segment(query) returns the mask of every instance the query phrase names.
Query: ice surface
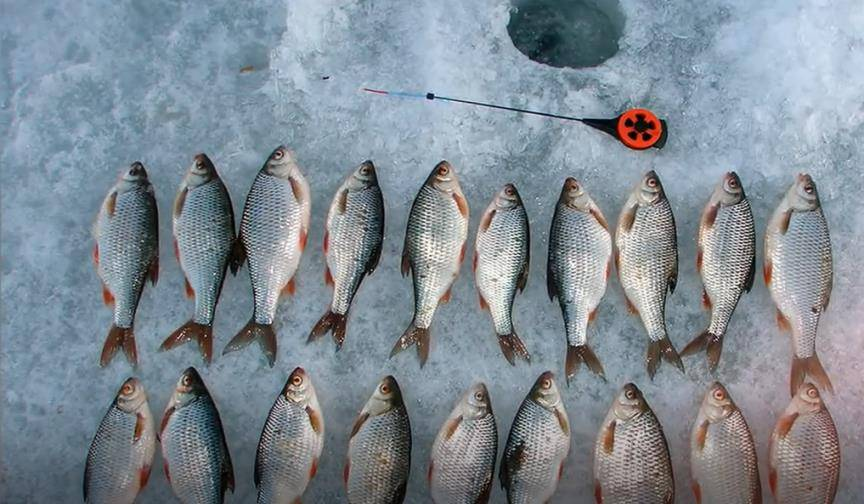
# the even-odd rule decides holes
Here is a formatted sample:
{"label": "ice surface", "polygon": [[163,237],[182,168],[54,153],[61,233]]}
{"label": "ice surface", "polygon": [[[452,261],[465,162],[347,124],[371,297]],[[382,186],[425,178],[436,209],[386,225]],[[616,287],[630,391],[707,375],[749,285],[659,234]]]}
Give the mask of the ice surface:
{"label": "ice surface", "polygon": [[[681,263],[680,285],[667,306],[671,337],[679,349],[708,322],[700,307],[694,243],[699,212],[720,174],[737,169],[754,206],[760,237],[769,213],[799,169],[815,175],[831,228],[835,259],[835,281],[831,307],[822,320],[817,348],[839,392],[827,400],[844,444],[839,502],[856,502],[864,492],[864,425],[861,421],[862,337],[862,154],[859,146],[864,129],[864,13],[858,0],[791,0],[782,2],[658,0],[621,3],[626,20],[618,54],[599,67],[583,70],[558,69],[531,62],[507,37],[508,0],[338,1],[310,0],[257,2],[253,8],[219,0],[204,7],[164,0],[115,2],[34,0],[3,3],[0,89],[2,142],[2,300],[0,502],[76,502],[80,497],[85,454],[96,427],[129,368],[120,358],[103,371],[96,360],[111,319],[90,260],[90,226],[102,199],[123,165],[140,158],[152,173],[161,209],[161,281],[144,292],[137,323],[141,376],[155,411],[161,411],[182,368],[201,363],[194,346],[164,354],[154,352],[162,339],[192,313],[192,304],[183,298],[182,275],[171,252],[169,208],[182,174],[195,152],[207,151],[227,181],[238,213],[256,171],[272,148],[283,141],[295,149],[314,191],[311,244],[301,264],[297,293],[279,311],[280,352],[275,370],[267,368],[257,348],[218,359],[202,373],[220,406],[238,479],[234,502],[251,502],[254,449],[268,409],[292,367],[303,364],[316,382],[327,427],[324,455],[305,502],[342,501],[341,472],[351,421],[382,374],[394,373],[403,386],[412,420],[415,446],[408,500],[426,503],[425,469],[432,440],[455,400],[473,379],[488,382],[503,441],[520,400],[541,370],[562,371],[565,346],[560,312],[545,296],[546,238],[555,200],[565,175],[580,177],[611,221],[640,173],[652,168],[660,172],[678,219]],[[515,304],[515,324],[535,359],[511,369],[500,355],[487,314],[479,311],[468,264],[454,288],[453,301],[436,315],[431,360],[421,372],[410,352],[387,361],[387,353],[411,318],[411,285],[397,271],[409,203],[432,165],[444,157],[455,164],[472,209],[471,241],[481,212],[497,188],[513,180],[525,199],[533,227],[532,262],[528,288]],[[641,386],[664,425],[670,443],[680,501],[690,502],[687,438],[703,390],[709,381],[703,358],[689,360],[686,378],[665,364],[654,383],[648,382],[642,361],[646,340],[637,320],[626,316],[618,281],[611,282],[592,339],[610,380],[603,384],[585,371],[565,394],[573,432],[572,450],[555,502],[592,502],[591,449],[601,420],[617,387],[631,379]],[[335,356],[331,342],[306,346],[305,337],[329,300],[320,248],[325,209],[346,171],[368,157],[377,163],[387,206],[386,240],[381,264],[355,300],[346,346]],[[777,413],[786,406],[790,344],[776,327],[768,292],[759,280],[733,320],[718,374],[744,411],[758,441],[763,483],[767,493],[766,446]],[[454,105],[382,98],[357,92],[361,85],[425,91],[595,117],[612,116],[630,106],[648,106],[669,120],[670,139],[664,151],[632,152],[584,126]],[[251,314],[251,293],[246,269],[226,283],[215,324],[220,349]],[[165,477],[156,468],[141,502],[170,501]],[[492,501],[504,499],[496,483]]]}

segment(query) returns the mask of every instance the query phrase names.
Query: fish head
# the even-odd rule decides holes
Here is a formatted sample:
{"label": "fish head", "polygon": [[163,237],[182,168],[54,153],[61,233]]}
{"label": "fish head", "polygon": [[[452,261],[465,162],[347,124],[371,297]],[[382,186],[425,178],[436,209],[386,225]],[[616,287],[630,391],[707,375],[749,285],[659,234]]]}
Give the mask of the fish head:
{"label": "fish head", "polygon": [[540,375],[533,385],[529,396],[537,403],[548,410],[556,409],[561,403],[561,398],[560,393],[554,378],[554,374],[550,371],[546,371]]}
{"label": "fish head", "polygon": [[794,408],[794,411],[800,414],[814,413],[821,410],[825,407],[822,399],[817,387],[810,382],[806,382],[801,385],[792,401],[791,407]]}
{"label": "fish head", "polygon": [[283,388],[282,394],[286,401],[298,404],[305,406],[315,394],[314,388],[308,375],[303,368],[297,367],[289,376]]}
{"label": "fish head", "polygon": [[637,186],[634,190],[634,195],[639,204],[644,206],[651,205],[663,200],[665,197],[665,193],[659,177],[653,169],[644,175]]}
{"label": "fish head", "polygon": [[639,388],[634,383],[626,383],[622,388],[615,401],[613,408],[614,415],[618,420],[627,421],[639,415],[649,409]]}
{"label": "fish head", "polygon": [[362,163],[353,171],[346,184],[346,188],[350,191],[359,191],[378,184],[377,175],[375,167],[371,160],[367,160]]}
{"label": "fish head", "polygon": [[730,171],[725,174],[721,181],[715,189],[712,200],[725,206],[734,205],[744,199],[745,195],[744,190],[739,177],[736,172]]}
{"label": "fish head", "polygon": [[730,396],[726,388],[720,383],[715,381],[709,388],[704,397],[702,405],[702,410],[705,415],[712,423],[726,418],[734,412],[737,408]]}
{"label": "fish head", "polygon": [[123,193],[143,187],[148,189],[151,185],[149,180],[147,171],[142,163],[138,161],[135,161],[126,169],[122,173],[116,187],[118,193]]}
{"label": "fish head", "polygon": [[500,190],[496,196],[495,203],[496,210],[507,210],[521,206],[522,204],[521,198],[514,184],[508,183]]}
{"label": "fish head", "polygon": [[568,177],[563,184],[561,193],[559,198],[561,203],[573,209],[581,211],[590,211],[592,204],[591,198],[585,190],[583,186],[579,181],[572,177]]}
{"label": "fish head", "polygon": [[377,416],[386,413],[403,404],[403,401],[400,387],[394,377],[388,375],[380,381],[374,392],[364,407],[363,412],[371,416]]}
{"label": "fish head", "polygon": [[294,153],[284,145],[279,145],[270,155],[264,165],[263,170],[270,175],[288,180],[298,169]]}
{"label": "fish head", "polygon": [[130,413],[137,411],[146,401],[147,397],[142,384],[136,377],[129,377],[122,385],[118,391],[115,399],[115,403],[118,408],[125,412]]}
{"label": "fish head", "polygon": [[462,402],[462,417],[468,419],[476,419],[484,417],[491,412],[491,404],[487,389],[484,383],[478,382],[472,385],[468,390],[465,395]]}
{"label": "fish head", "polygon": [[214,165],[207,155],[203,153],[199,153],[194,158],[192,163],[188,169],[184,182],[187,187],[198,187],[218,177],[216,170]]}
{"label": "fish head", "polygon": [[455,170],[451,164],[445,160],[441,160],[434,168],[427,179],[427,184],[442,192],[449,193],[461,193],[461,188]]}
{"label": "fish head", "polygon": [[814,210],[820,206],[820,202],[816,185],[811,176],[805,173],[799,173],[796,177],[796,181],[787,193],[787,201],[790,208],[796,211],[809,211]]}
{"label": "fish head", "polygon": [[169,407],[180,408],[192,402],[201,396],[209,394],[200,375],[194,367],[189,367],[181,374],[172,397],[169,403]]}

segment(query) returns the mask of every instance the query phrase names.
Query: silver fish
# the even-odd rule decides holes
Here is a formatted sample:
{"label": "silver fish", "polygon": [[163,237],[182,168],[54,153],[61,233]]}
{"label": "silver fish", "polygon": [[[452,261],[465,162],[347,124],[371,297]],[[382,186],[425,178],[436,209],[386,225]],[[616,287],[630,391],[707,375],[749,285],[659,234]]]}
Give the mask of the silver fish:
{"label": "silver fish", "polygon": [[298,367],[292,372],[270,411],[263,429],[258,446],[255,464],[255,482],[258,492],[257,503],[262,504],[291,504],[299,501],[316,472],[323,447],[324,437],[324,423],[316,392],[308,375],[303,369]]}
{"label": "silver fish", "polygon": [[323,246],[326,260],[325,283],[333,286],[333,297],[328,311],[313,328],[309,336],[309,342],[331,331],[338,351],[345,340],[347,316],[353,299],[365,276],[373,272],[380,259],[384,230],[384,203],[373,162],[367,160],[354,170],[339,188],[329,208]]}
{"label": "silver fish", "polygon": [[437,504],[482,504],[488,502],[491,490],[498,444],[497,427],[486,385],[482,383],[474,383],[468,390],[453,410],[440,430],[433,444],[428,471],[428,478],[432,499]]}
{"label": "silver fish", "polygon": [[701,275],[704,288],[702,299],[704,307],[712,312],[709,327],[690,342],[682,351],[682,355],[690,355],[706,349],[709,368],[714,373],[719,362],[724,337],[730,320],[742,294],[752,288],[755,270],[755,228],[751,208],[740,180],[735,172],[728,172],[717,186],[703,212],[700,223],[697,242],[697,269]]}
{"label": "silver fish", "polygon": [[835,425],[831,416],[821,398],[818,389],[812,383],[803,383],[777,422],[769,444],[769,481],[771,490],[778,504],[830,504],[834,499],[837,489],[841,463],[840,445]]}
{"label": "silver fish", "polygon": [[748,424],[723,385],[715,381],[707,390],[692,430],[690,445],[692,484],[695,497],[697,502],[721,504],[761,504],[762,496],[755,445]]}
{"label": "silver fish", "polygon": [[438,305],[449,301],[451,288],[458,275],[460,266],[464,258],[469,214],[469,208],[458,181],[455,170],[447,161],[441,161],[431,172],[415,199],[409,215],[402,257],[401,270],[404,277],[411,271],[414,285],[414,318],[392,350],[390,357],[416,343],[421,367],[426,363],[429,351],[429,328]]}
{"label": "silver fish", "polygon": [[665,318],[665,308],[667,293],[673,293],[677,282],[678,270],[678,255],[676,229],[673,213],[658,176],[654,171],[648,171],[630,194],[619,218],[615,236],[615,261],[629,311],[640,316],[650,341],[647,352],[646,361],[649,376],[653,379],[662,358],[674,365],[683,373],[684,367],[678,354],[668,337]]}
{"label": "silver fish", "polygon": [[120,347],[133,367],[137,364],[137,351],[133,332],[134,320],[141,294],[147,279],[155,286],[158,278],[158,213],[154,191],[143,164],[135,161],[122,175],[103,201],[94,229],[95,245],[93,256],[96,267],[103,284],[103,299],[106,305],[114,305],[113,321],[101,353],[100,364],[106,367]]}
{"label": "silver fish", "polygon": [[223,353],[229,353],[243,348],[253,341],[258,342],[270,366],[274,364],[277,352],[276,335],[272,327],[279,298],[284,293],[293,294],[295,290],[294,278],[307,240],[309,226],[311,198],[308,184],[296,162],[293,153],[282,145],[273,151],[256,177],[247,197],[240,225],[238,262],[248,261],[254,301],[253,317],[228,344]]}
{"label": "silver fish", "polygon": [[219,413],[203,381],[195,369],[191,367],[184,371],[167,406],[161,423],[160,434],[165,473],[175,495],[183,504],[202,504],[223,503],[226,490],[234,492],[234,474],[230,455],[226,442]]}
{"label": "silver fish", "polygon": [[607,222],[599,208],[579,182],[572,178],[567,178],[562,188],[551,225],[547,266],[547,288],[550,299],[558,298],[565,325],[567,345],[565,370],[568,382],[578,372],[581,362],[585,362],[589,369],[605,379],[603,366],[588,344],[587,338],[588,326],[596,317],[598,306],[605,293],[612,266],[612,241]]}
{"label": "silver fish", "polygon": [[156,439],[154,422],[143,386],[134,376],[124,382],[100,424],[89,450],[87,458],[84,479],[84,501],[88,504],[132,504],[140,491],[147,484],[156,447]]}
{"label": "silver fish", "polygon": [[549,501],[556,491],[570,447],[570,428],[566,411],[552,372],[548,371],[539,376],[529,393],[522,402],[511,427],[502,458],[499,477],[502,486],[506,492],[508,504],[543,503]]}
{"label": "silver fish", "polygon": [[484,213],[477,231],[473,266],[481,309],[489,310],[501,350],[510,364],[515,364],[514,357],[518,356],[529,362],[530,355],[514,329],[512,319],[512,307],[517,291],[522,292],[527,282],[530,258],[530,234],[527,214],[518,191],[513,184],[507,184],[496,195]]}
{"label": "silver fish", "polygon": [[173,218],[174,250],[184,274],[186,295],[195,299],[195,312],[193,318],[174,331],[161,345],[160,350],[164,351],[192,340],[196,340],[205,362],[210,363],[212,356],[213,336],[212,331],[213,319],[227,269],[230,263],[234,274],[240,265],[231,264],[235,242],[233,207],[228,192],[211,160],[204,153],[196,155],[180,187],[174,203]]}
{"label": "silver fish", "polygon": [[799,174],[770,219],[765,236],[764,278],[777,308],[777,320],[781,329],[791,331],[792,336],[793,356],[790,381],[790,391],[793,396],[808,375],[824,390],[833,392],[833,386],[816,353],[815,344],[819,319],[828,306],[833,283],[833,269],[831,245],[828,226],[822,210],[816,186],[808,174]]}
{"label": "silver fish", "polygon": [[668,504],[674,502],[674,480],[667,443],[661,425],[638,388],[629,382],[622,389],[614,401],[601,427],[595,447],[594,473],[595,483],[595,499],[606,504]]}
{"label": "silver fish", "polygon": [[400,504],[404,499],[410,470],[411,448],[411,429],[408,415],[398,383],[392,376],[387,376],[381,381],[355,421],[349,441],[348,458],[343,473],[349,504]]}

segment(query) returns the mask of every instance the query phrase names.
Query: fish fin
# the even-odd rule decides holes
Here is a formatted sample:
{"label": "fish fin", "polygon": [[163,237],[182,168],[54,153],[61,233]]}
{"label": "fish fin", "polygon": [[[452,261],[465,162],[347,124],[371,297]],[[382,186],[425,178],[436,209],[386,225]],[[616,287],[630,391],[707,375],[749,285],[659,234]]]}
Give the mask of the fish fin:
{"label": "fish fin", "polygon": [[[312,461],[310,468],[309,474],[309,478],[310,480],[315,477],[317,473],[318,467],[319,462],[317,457],[315,457]],[[298,497],[295,501],[296,503],[300,503],[300,498]]]}
{"label": "fish fin", "polygon": [[325,229],[322,248],[325,255],[328,253],[329,249],[329,231]]}
{"label": "fish fin", "polygon": [[285,296],[283,295],[288,295],[293,296],[296,292],[296,275],[290,279],[281,290],[280,295]]}
{"label": "fish fin", "polygon": [[304,251],[306,247],[308,239],[308,234],[307,230],[303,229],[300,230],[298,244],[300,252]]}
{"label": "fish fin", "polygon": [[608,223],[605,218],[600,211],[595,207],[590,208],[590,213],[595,219],[608,233],[609,227]]}
{"label": "fish fin", "polygon": [[556,408],[555,411],[556,418],[561,429],[563,434],[569,436],[570,431],[569,422],[565,412],[563,410]]}
{"label": "fish fin", "polygon": [[702,296],[702,304],[703,308],[707,310],[711,310],[713,306],[713,305],[709,296],[706,290],[703,287]]}
{"label": "fish fin", "polygon": [[492,486],[492,478],[490,474],[483,485],[482,489],[480,493],[474,503],[475,504],[487,504],[490,498]]}
{"label": "fish fin", "polygon": [[646,359],[649,377],[653,380],[660,363],[661,359],[671,363],[683,373],[684,367],[682,362],[678,353],[667,336],[660,340],[656,341],[652,340],[649,344]]}
{"label": "fish fin", "polygon": [[211,325],[202,324],[189,320],[165,339],[159,348],[159,351],[167,351],[195,339],[198,343],[199,350],[205,363],[209,364],[212,360],[213,334],[213,329]]}
{"label": "fish fin", "polygon": [[524,344],[515,332],[505,335],[498,335],[498,339],[499,345],[504,356],[511,365],[515,365],[515,357],[518,356],[528,362],[530,362],[530,355]]}
{"label": "fish fin", "polygon": [[438,305],[442,305],[450,302],[452,295],[452,283],[451,285],[447,290],[441,297],[439,301]]}
{"label": "fish fin", "polygon": [[307,405],[305,409],[310,421],[310,426],[312,427],[313,431],[319,434],[323,432],[323,420],[321,414],[311,406]]}
{"label": "fish fin", "polygon": [[493,208],[486,212],[484,214],[479,225],[479,232],[486,232],[491,224],[492,219],[497,211]]}
{"label": "fish fin", "polygon": [[163,459],[163,470],[165,474],[166,478],[170,485],[171,479],[168,461]]}
{"label": "fish fin", "polygon": [[622,210],[622,214],[620,218],[620,229],[624,232],[628,232],[631,230],[635,220],[636,214],[638,208],[638,204],[632,204],[630,207],[626,207]]}
{"label": "fish fin", "polygon": [[479,251],[475,250],[474,257],[473,255],[472,262],[472,272],[476,273],[478,263]]}
{"label": "fish fin", "polygon": [[184,187],[183,189],[179,191],[175,199],[173,209],[173,214],[176,219],[181,216],[185,203],[186,198],[188,193],[188,187]]}
{"label": "fish fin", "polygon": [[161,420],[159,432],[157,433],[157,437],[160,442],[164,441],[163,440],[164,431],[166,430],[168,423],[176,408],[175,406],[169,406],[165,411]]}
{"label": "fish fin", "polygon": [[701,491],[701,487],[698,481],[694,480],[692,483],[692,489],[696,503],[697,504],[701,504],[702,500]]}
{"label": "fish fin", "polygon": [[506,460],[502,462],[502,466],[500,475],[502,476],[502,487],[503,485],[503,478],[505,475],[505,470],[509,474],[510,472],[517,473],[524,461],[526,446],[525,441],[518,443],[510,453],[509,455],[505,453]]}
{"label": "fish fin", "polygon": [[[459,260],[459,264],[461,267],[461,265],[464,261],[464,260],[466,253],[467,246],[467,242],[463,242],[460,252]],[[457,275],[458,273],[458,268],[457,270]]]}
{"label": "fish fin", "polygon": [[410,260],[408,249],[407,238],[406,242],[403,248],[401,259],[401,266],[400,270],[403,277],[407,276],[411,269],[411,265]]}
{"label": "fish fin", "polygon": [[599,306],[594,308],[589,314],[588,321],[588,323],[592,323],[596,320],[599,309]]}
{"label": "fish fin", "polygon": [[794,413],[785,414],[779,418],[775,429],[777,434],[778,438],[785,438],[791,430],[795,422],[799,415],[797,412],[792,412]]}
{"label": "fish fin", "polygon": [[559,481],[562,479],[564,471],[564,461],[562,461],[559,465],[557,480]]}
{"label": "fish fin", "polygon": [[338,193],[337,198],[337,203],[336,207],[337,211],[340,215],[345,213],[347,205],[348,190],[344,189]]}
{"label": "fish fin", "polygon": [[347,318],[347,314],[338,314],[329,309],[315,325],[311,331],[307,340],[308,343],[318,339],[329,331],[332,331],[334,341],[336,345],[337,352],[343,345],[346,333]]}
{"label": "fish fin", "polygon": [[793,211],[790,207],[790,209],[786,210],[782,216],[779,225],[779,229],[781,233],[785,235],[790,225],[790,224]]}
{"label": "fish fin", "polygon": [[293,504],[302,504],[302,502],[301,497],[297,497],[290,503]]}
{"label": "fish fin", "polygon": [[552,266],[551,261],[547,261],[547,271],[546,275],[547,291],[550,301],[554,300],[557,294],[556,284],[554,272]]}
{"label": "fish fin", "polygon": [[529,260],[527,256],[523,263],[517,279],[517,288],[520,293],[523,292],[527,284],[529,268]]}
{"label": "fish fin", "polygon": [[239,350],[247,346],[253,341],[257,341],[268,362],[270,368],[274,365],[277,353],[277,344],[276,335],[271,324],[261,324],[257,323],[252,319],[238,332],[226,346],[223,351],[223,355]]}
{"label": "fish fin", "polygon": [[142,435],[145,427],[146,420],[141,412],[136,414],[136,422],[133,434],[133,444],[139,441]]}
{"label": "fish fin", "polygon": [[94,264],[94,265],[98,267],[99,263],[99,250],[98,243],[95,243],[93,249],[92,253],[92,257]]}
{"label": "fish fin", "polygon": [[367,274],[372,274],[377,267],[379,263],[382,251],[383,241],[378,241],[369,258],[367,262],[365,270]]}
{"label": "fish fin", "polygon": [[804,382],[806,377],[810,376],[816,383],[822,389],[833,394],[834,393],[833,386],[816,353],[811,356],[806,358],[793,357],[790,379],[790,392],[793,397],[800,386]]}
{"label": "fish fin", "polygon": [[334,286],[335,284],[331,273],[329,267],[325,265],[324,277],[325,285]]}
{"label": "fish fin", "polygon": [[773,270],[773,263],[770,257],[766,256],[763,261],[763,276],[764,282],[767,287],[771,285]]}
{"label": "fish fin", "polygon": [[139,491],[145,487],[148,483],[151,471],[151,466],[148,464],[144,464],[139,470]]}
{"label": "fish fin", "polygon": [[678,270],[677,259],[676,257],[676,262],[672,270],[669,275],[667,283],[668,288],[670,294],[674,294],[677,284],[678,274]]}
{"label": "fish fin", "polygon": [[122,328],[112,324],[105,342],[103,348],[100,359],[100,364],[103,368],[108,365],[118,350],[122,349],[128,361],[133,367],[137,367],[137,351],[135,343],[133,328]]}
{"label": "fish fin", "polygon": [[696,438],[696,445],[700,453],[704,448],[707,436],[709,424],[709,420],[705,420],[697,427]]}
{"label": "fish fin", "polygon": [[707,228],[711,228],[714,226],[719,210],[721,204],[717,203],[707,207],[703,215],[702,225]]}
{"label": "fish fin", "polygon": [[624,296],[625,301],[627,310],[631,315],[635,315],[637,316],[639,315],[639,311],[633,303],[625,293]]}
{"label": "fish fin", "polygon": [[615,266],[616,271],[618,271],[620,276],[620,251],[618,247],[614,247],[613,255],[613,259]]}
{"label": "fish fin", "polygon": [[149,266],[149,278],[151,282],[151,285],[155,286],[157,284],[159,273],[159,263],[158,250]]}
{"label": "fish fin", "polygon": [[113,217],[115,213],[116,207],[116,202],[118,194],[115,190],[106,198],[105,203],[105,208],[106,212],[109,217]]}
{"label": "fish fin", "polygon": [[431,485],[434,469],[434,460],[430,459],[427,471],[427,484]]}
{"label": "fish fin", "polygon": [[777,324],[781,331],[787,332],[791,330],[791,326],[788,320],[782,312],[778,308],[776,311],[776,318]]}
{"label": "fish fin", "polygon": [[478,295],[479,305],[481,310],[489,310],[489,307],[482,294],[478,290]]}
{"label": "fish fin", "polygon": [[602,446],[605,453],[610,454],[614,451],[615,431],[616,426],[616,422],[613,420],[604,426],[602,432],[601,431]]}
{"label": "fish fin", "polygon": [[595,478],[594,481],[594,494],[595,504],[602,504],[603,502],[602,492],[602,488],[601,484],[599,480]]}
{"label": "fish fin", "polygon": [[363,425],[369,417],[369,413],[364,412],[359,414],[354,423],[352,429],[349,439],[353,439],[354,436],[359,432]]}
{"label": "fish fin", "polygon": [[769,468],[769,487],[772,495],[776,497],[777,491],[776,493],[777,487],[777,481],[778,477],[776,469],[773,466]]}
{"label": "fish fin", "polygon": [[173,251],[175,258],[179,263],[180,260],[180,256],[179,245],[177,240],[176,237],[173,240]]}
{"label": "fish fin", "polygon": [[407,490],[407,481],[403,481],[398,487],[393,495],[394,495],[394,499],[392,502],[396,503],[400,503],[404,502],[405,497]]}
{"label": "fish fin", "polygon": [[586,344],[584,345],[568,345],[567,348],[565,364],[565,372],[568,385],[571,378],[578,373],[581,363],[584,362],[589,369],[605,381],[605,373],[602,364],[589,346]]}
{"label": "fish fin", "polygon": [[350,460],[346,460],[346,462],[343,468],[343,483],[347,486],[349,480],[350,474]]}
{"label": "fish fin", "polygon": [[722,350],[723,339],[723,335],[715,335],[706,330],[698,335],[689,343],[685,346],[681,353],[682,357],[694,354],[707,348],[707,357],[709,369],[712,373],[716,370]]}
{"label": "fish fin", "polygon": [[701,246],[697,246],[697,250],[696,263],[697,272],[701,274],[702,272],[704,256],[703,250]]}
{"label": "fish fin", "polygon": [[444,429],[445,435],[444,439],[449,440],[454,434],[457,429],[461,423],[463,419],[462,415],[448,420]]}
{"label": "fish fin", "polygon": [[108,288],[106,284],[102,283],[102,293],[103,303],[108,306],[112,306],[116,300]]}
{"label": "fish fin", "polygon": [[754,254],[751,263],[744,285],[744,289],[746,292],[750,292],[754,283],[755,277],[756,266],[756,262],[755,253]]}
{"label": "fish fin", "polygon": [[235,489],[235,481],[234,477],[233,466],[228,449],[223,440],[222,447],[225,455],[222,468],[222,486],[221,488],[223,497],[227,490],[233,494]]}
{"label": "fish fin", "polygon": [[457,205],[459,211],[462,216],[467,220],[469,216],[469,207],[467,201],[463,195],[459,193],[453,192],[453,198]]}
{"label": "fish fin", "polygon": [[195,294],[194,290],[189,282],[188,277],[187,279],[184,274],[184,288],[186,297],[190,299],[194,299],[195,298]]}
{"label": "fish fin", "polygon": [[412,345],[416,345],[421,368],[425,365],[429,351],[429,328],[420,328],[415,326],[413,322],[405,331],[394,346],[390,354],[390,358]]}
{"label": "fish fin", "polygon": [[613,267],[613,259],[611,256],[608,261],[607,264],[605,276],[605,280],[608,282],[611,276]]}
{"label": "fish fin", "polygon": [[233,275],[236,275],[246,260],[246,253],[245,246],[239,236],[235,238],[229,258],[229,263],[230,269]]}

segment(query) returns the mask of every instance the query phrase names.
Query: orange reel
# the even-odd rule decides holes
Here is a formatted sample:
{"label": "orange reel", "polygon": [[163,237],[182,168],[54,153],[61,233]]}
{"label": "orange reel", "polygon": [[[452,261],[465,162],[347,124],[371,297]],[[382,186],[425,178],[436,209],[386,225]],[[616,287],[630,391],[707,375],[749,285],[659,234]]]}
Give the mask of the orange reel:
{"label": "orange reel", "polygon": [[666,144],[667,132],[666,122],[649,110],[640,108],[634,108],[626,111],[614,119],[582,119],[583,123],[594,128],[605,132],[615,137],[628,148],[636,150],[644,150],[652,147],[660,149]]}

